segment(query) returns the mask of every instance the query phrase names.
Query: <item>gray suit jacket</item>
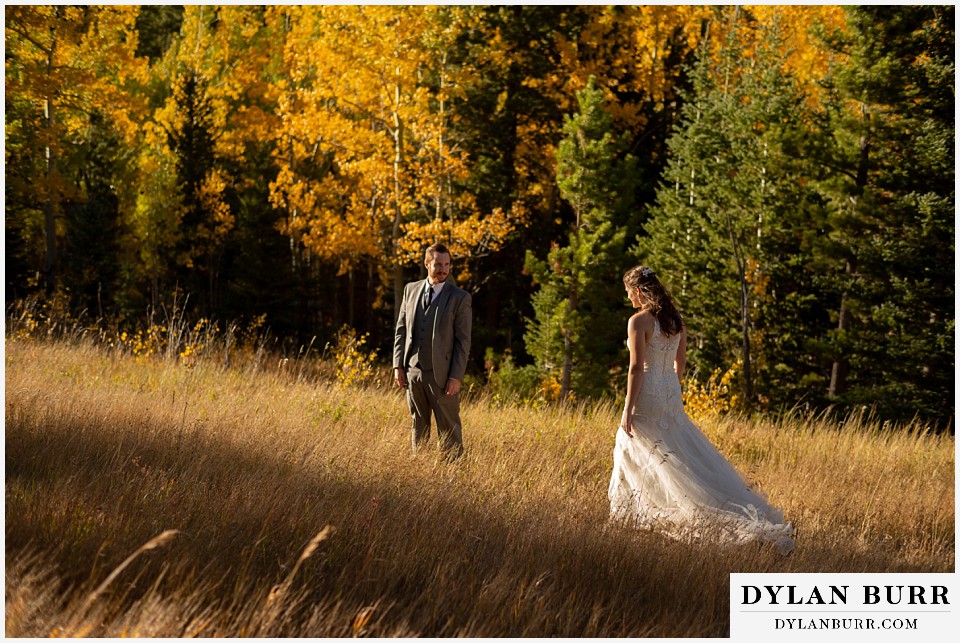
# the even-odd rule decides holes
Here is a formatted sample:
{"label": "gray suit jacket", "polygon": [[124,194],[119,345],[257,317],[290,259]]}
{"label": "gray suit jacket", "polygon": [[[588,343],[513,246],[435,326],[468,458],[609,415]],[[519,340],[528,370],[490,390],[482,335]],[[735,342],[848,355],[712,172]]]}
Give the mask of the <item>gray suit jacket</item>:
{"label": "gray suit jacket", "polygon": [[[465,373],[471,342],[472,316],[472,299],[469,293],[455,285],[448,279],[433,305],[438,306],[434,326],[430,335],[433,351],[433,369],[436,382],[441,386],[445,386],[447,380],[452,378],[462,382]],[[409,283],[405,286],[403,300],[396,324],[393,363],[394,367],[405,367],[409,357],[418,300],[424,291],[426,279]]]}

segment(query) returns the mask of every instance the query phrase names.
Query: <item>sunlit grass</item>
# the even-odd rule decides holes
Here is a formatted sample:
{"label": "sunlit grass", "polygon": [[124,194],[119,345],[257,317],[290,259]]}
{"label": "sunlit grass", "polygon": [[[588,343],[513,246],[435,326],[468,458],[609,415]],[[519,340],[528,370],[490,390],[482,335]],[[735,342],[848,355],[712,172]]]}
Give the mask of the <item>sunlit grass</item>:
{"label": "sunlit grass", "polygon": [[[9,339],[6,346],[6,635],[135,636],[725,636],[728,626],[729,572],[854,572],[951,571],[954,567],[954,445],[952,437],[876,425],[862,418],[851,418],[842,429],[826,419],[796,417],[764,422],[730,416],[703,423],[704,430],[730,460],[768,495],[798,529],[798,549],[787,559],[758,546],[723,548],[707,543],[684,543],[610,525],[606,495],[618,410],[612,405],[525,408],[495,405],[481,396],[463,403],[465,458],[455,466],[442,461],[434,448],[413,458],[409,448],[409,419],[401,393],[386,386],[347,387],[306,378],[302,366],[268,358],[230,368],[221,360],[144,359],[91,346]],[[165,543],[128,557],[169,529]]]}

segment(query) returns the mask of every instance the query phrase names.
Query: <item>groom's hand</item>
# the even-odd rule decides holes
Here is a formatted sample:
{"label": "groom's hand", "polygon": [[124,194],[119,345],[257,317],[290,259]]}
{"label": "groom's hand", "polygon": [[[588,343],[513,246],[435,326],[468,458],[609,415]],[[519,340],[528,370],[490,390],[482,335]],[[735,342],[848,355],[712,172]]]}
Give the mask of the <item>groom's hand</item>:
{"label": "groom's hand", "polygon": [[445,394],[449,396],[455,395],[460,392],[461,388],[461,382],[458,380],[452,378],[447,381],[445,389]]}
{"label": "groom's hand", "polygon": [[406,389],[408,385],[406,375],[404,369],[397,367],[395,369],[395,381],[398,387]]}

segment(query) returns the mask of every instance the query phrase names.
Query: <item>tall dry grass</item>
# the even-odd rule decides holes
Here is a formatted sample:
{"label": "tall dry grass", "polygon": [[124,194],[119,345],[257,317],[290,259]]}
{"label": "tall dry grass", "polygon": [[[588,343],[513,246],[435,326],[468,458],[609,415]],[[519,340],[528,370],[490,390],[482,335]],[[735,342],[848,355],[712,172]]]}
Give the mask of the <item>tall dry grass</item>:
{"label": "tall dry grass", "polygon": [[708,543],[679,542],[608,523],[606,494],[617,413],[611,405],[537,409],[498,407],[481,398],[464,401],[466,455],[457,465],[444,462],[433,448],[414,457],[409,450],[408,418],[400,392],[385,387],[347,388],[305,381],[289,368],[239,367],[199,360],[191,369],[173,361],[142,360],[86,345],[8,340],[6,347],[6,634],[10,636],[661,636],[724,636],[728,629],[728,574],[732,572],[940,572],[954,569],[954,439],[923,431],[886,429],[854,417],[841,428],[818,418],[787,418],[774,422],[729,417],[704,423],[705,432],[746,476],[758,484],[798,528],[798,549],[786,559],[760,546],[724,548]]}

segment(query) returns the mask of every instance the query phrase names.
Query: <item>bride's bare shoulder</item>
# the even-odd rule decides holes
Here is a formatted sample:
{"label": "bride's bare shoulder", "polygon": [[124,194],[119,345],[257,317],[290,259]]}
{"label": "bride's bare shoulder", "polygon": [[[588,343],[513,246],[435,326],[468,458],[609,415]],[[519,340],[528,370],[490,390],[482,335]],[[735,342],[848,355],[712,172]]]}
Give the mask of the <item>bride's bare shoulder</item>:
{"label": "bride's bare shoulder", "polygon": [[633,315],[628,322],[628,328],[635,330],[643,330],[645,331],[652,330],[654,326],[655,317],[652,311],[648,310],[641,310]]}

